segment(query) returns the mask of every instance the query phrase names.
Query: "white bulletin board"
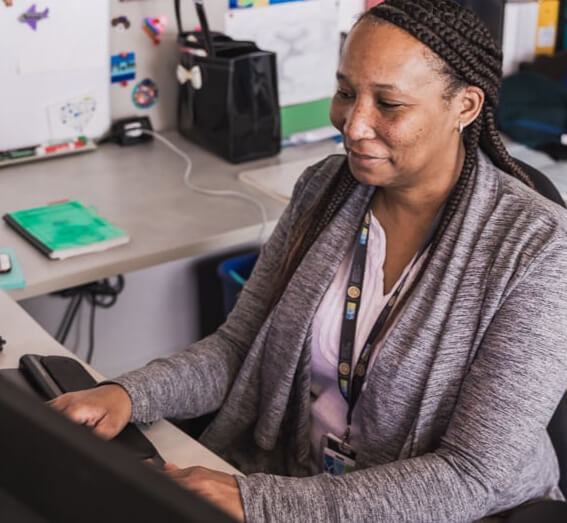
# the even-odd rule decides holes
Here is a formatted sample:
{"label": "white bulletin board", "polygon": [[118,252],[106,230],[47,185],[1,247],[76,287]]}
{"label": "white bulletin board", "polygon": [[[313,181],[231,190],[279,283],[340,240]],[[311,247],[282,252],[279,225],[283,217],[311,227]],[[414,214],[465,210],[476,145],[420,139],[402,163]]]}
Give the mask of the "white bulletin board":
{"label": "white bulletin board", "polygon": [[[0,2],[0,150],[31,146],[51,141],[64,140],[82,135],[95,138],[103,135],[110,126],[109,85],[109,0],[58,0],[30,1],[15,0],[9,8]],[[28,12],[35,12],[37,17],[35,30],[21,16]]]}

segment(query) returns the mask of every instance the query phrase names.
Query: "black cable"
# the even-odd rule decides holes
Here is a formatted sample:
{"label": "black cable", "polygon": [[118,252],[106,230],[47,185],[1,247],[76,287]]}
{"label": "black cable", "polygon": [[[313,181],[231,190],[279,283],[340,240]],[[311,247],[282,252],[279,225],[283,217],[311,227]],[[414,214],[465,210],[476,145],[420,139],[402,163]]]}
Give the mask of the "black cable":
{"label": "black cable", "polygon": [[63,344],[66,338],[78,311],[83,298],[87,300],[91,305],[89,328],[89,342],[87,355],[86,359],[87,363],[91,363],[95,344],[95,313],[96,307],[105,308],[111,308],[116,302],[119,294],[123,291],[125,282],[123,275],[118,275],[114,284],[108,279],[93,282],[54,293],[53,294],[66,298],[71,298],[55,336],[58,341]]}
{"label": "black cable", "polygon": [[86,360],[87,363],[91,363],[94,350],[94,331],[95,319],[96,305],[94,301],[91,304],[90,318],[89,333],[89,345]]}
{"label": "black cable", "polygon": [[72,296],[63,318],[55,336],[56,340],[63,344],[64,344],[75,316],[78,311],[80,305],[82,301],[82,294],[79,293]]}

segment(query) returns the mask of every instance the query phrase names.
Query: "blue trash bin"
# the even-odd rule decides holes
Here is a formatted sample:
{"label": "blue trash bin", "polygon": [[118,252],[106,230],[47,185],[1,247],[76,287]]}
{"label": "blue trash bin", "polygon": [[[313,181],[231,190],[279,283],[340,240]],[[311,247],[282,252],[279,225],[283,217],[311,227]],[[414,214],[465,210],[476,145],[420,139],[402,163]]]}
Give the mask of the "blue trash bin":
{"label": "blue trash bin", "polygon": [[256,251],[240,256],[230,258],[220,263],[217,269],[217,273],[221,281],[225,319],[234,306],[241,290],[248,279],[258,258],[259,253],[256,249]]}

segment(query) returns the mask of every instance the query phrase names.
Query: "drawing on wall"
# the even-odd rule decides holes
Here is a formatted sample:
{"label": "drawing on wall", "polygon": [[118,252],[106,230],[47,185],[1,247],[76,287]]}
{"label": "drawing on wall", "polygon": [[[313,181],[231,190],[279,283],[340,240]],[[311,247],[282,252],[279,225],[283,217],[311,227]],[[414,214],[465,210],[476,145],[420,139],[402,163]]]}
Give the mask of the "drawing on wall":
{"label": "drawing on wall", "polygon": [[49,8],[45,8],[45,10],[39,13],[36,9],[36,4],[33,4],[28,10],[19,17],[20,22],[26,23],[34,32],[37,28],[37,24],[40,20],[48,18],[49,12]]}
{"label": "drawing on wall", "polygon": [[129,81],[135,79],[136,75],[136,68],[135,53],[132,52],[128,53],[122,53],[111,56],[111,83],[120,83],[125,87]]}
{"label": "drawing on wall", "polygon": [[332,96],[335,88],[335,75],[339,54],[339,42],[338,13],[333,0],[309,0],[311,1],[288,2],[259,9],[234,9],[227,12],[225,16],[226,33],[235,39],[252,40],[262,49],[277,52],[278,85],[281,105],[285,106],[303,103]]}
{"label": "drawing on wall", "polygon": [[79,136],[85,133],[97,110],[97,102],[95,97],[91,95],[84,96],[71,99],[64,102],[52,105],[48,107],[48,116],[51,136],[59,136],[63,135],[72,136]]}

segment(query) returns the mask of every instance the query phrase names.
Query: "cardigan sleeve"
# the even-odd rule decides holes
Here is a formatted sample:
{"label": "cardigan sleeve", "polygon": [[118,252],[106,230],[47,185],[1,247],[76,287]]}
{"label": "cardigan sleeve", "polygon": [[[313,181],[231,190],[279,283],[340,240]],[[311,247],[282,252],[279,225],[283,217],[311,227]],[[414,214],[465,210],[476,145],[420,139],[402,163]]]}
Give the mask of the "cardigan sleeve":
{"label": "cardigan sleeve", "polygon": [[165,417],[192,418],[218,409],[227,394],[244,358],[267,314],[272,280],[287,246],[290,231],[300,215],[311,202],[317,189],[314,183],[308,183],[315,174],[322,174],[338,162],[336,158],[322,161],[306,170],[295,185],[292,198],[278,222],[274,231],[262,249],[251,276],[241,292],[237,303],[224,324],[213,334],[193,344],[187,349],[170,357],[156,359],[140,369],[122,375],[111,381],[122,386],[130,396],[133,406],[132,421],[146,423]]}
{"label": "cardigan sleeve", "polygon": [[[286,478],[262,473],[238,478],[247,522],[308,520],[312,522],[340,521],[469,522],[517,505],[534,496],[525,486],[534,484],[530,466],[546,442],[546,428],[567,386],[567,250],[563,241],[546,244],[504,301],[489,328],[466,377],[448,428],[437,450],[428,454],[356,471],[342,476],[323,474],[306,478]],[[549,466],[551,478],[556,465],[552,462]]]}

